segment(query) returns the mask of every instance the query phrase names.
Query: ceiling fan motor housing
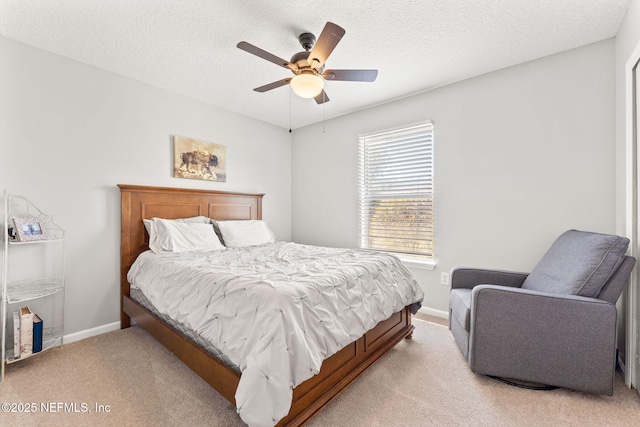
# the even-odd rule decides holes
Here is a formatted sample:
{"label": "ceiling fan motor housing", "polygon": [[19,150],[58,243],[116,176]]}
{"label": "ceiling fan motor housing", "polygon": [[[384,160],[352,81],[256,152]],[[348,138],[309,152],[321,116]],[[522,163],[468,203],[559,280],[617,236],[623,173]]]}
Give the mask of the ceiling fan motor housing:
{"label": "ceiling fan motor housing", "polygon": [[322,73],[324,69],[324,65],[318,69],[313,69],[310,65],[307,59],[310,53],[309,51],[303,51],[297,53],[292,56],[290,62],[296,65],[299,71],[306,70],[314,70],[318,73]]}

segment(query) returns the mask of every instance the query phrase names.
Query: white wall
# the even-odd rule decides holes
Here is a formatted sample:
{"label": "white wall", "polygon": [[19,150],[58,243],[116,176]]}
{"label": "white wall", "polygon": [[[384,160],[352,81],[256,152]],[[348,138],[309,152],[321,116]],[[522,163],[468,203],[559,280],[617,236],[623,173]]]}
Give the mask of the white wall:
{"label": "white wall", "polygon": [[319,124],[293,131],[292,148],[292,238],[301,243],[350,247],[358,246],[357,187],[357,135],[428,119],[433,120],[435,127],[435,232],[437,267],[434,271],[413,270],[426,293],[424,306],[444,312],[448,310],[448,288],[439,284],[440,273],[459,265],[530,271],[558,234],[571,228],[610,233],[615,232],[615,85],[614,40],[608,40],[488,74],[390,103],[327,121],[325,134]]}
{"label": "white wall", "polygon": [[[439,274],[458,264],[529,271],[559,232],[569,228],[615,232],[615,157],[614,80],[614,42],[610,40],[517,66],[325,122],[326,134],[320,124],[297,130],[290,136],[286,130],[244,117],[117,75],[0,37],[0,145],[0,186],[31,199],[68,231],[67,264],[66,335],[119,320],[119,183],[264,192],[264,216],[280,239],[312,244],[354,247],[358,244],[357,213],[357,135],[426,119],[434,120],[436,140],[436,270],[412,270],[426,291],[425,306],[445,312],[448,305],[448,288],[439,285]],[[228,183],[215,183],[171,178],[171,138],[173,133],[228,145]]]}
{"label": "white wall", "polygon": [[[25,196],[46,212],[53,214],[55,220],[67,233],[67,279],[64,333],[68,334],[119,321],[120,194],[116,185],[120,183],[266,193],[263,207],[264,217],[280,240],[289,240],[291,233],[291,137],[285,130],[56,55],[0,37],[0,187]],[[227,146],[227,183],[218,183],[172,178],[172,138],[174,134],[201,139]]]}

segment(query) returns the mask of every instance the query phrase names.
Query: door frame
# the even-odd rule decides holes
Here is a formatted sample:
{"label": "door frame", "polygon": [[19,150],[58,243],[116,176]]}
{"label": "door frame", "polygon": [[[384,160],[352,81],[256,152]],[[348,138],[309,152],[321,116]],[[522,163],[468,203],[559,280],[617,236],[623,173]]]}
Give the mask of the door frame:
{"label": "door frame", "polygon": [[[638,90],[637,83],[640,76],[640,43],[639,41],[628,60],[625,67],[625,130],[626,150],[626,207],[625,211],[626,223],[626,234],[630,241],[630,249],[631,255],[638,259],[640,240],[638,229],[640,208],[638,204],[638,165],[640,161],[638,157]],[[625,294],[626,322],[625,357],[624,364],[625,382],[628,386],[637,388],[640,381],[640,352],[638,334],[640,327],[640,302],[639,297],[640,269],[636,268],[631,274],[630,281]]]}

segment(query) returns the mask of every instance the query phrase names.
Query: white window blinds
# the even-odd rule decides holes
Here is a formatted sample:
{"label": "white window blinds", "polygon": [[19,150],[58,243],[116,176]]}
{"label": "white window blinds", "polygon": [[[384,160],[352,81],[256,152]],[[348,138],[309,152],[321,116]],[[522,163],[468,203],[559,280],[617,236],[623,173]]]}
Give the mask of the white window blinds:
{"label": "white window blinds", "polygon": [[360,232],[362,248],[416,255],[433,260],[433,126],[430,121],[398,129],[359,136],[360,159],[359,163],[360,175],[359,187],[360,199]]}

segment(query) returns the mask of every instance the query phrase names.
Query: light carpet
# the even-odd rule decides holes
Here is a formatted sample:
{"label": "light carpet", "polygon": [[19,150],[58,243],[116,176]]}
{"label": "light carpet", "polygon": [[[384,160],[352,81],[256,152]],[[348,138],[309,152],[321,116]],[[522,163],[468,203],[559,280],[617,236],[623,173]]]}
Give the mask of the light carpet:
{"label": "light carpet", "polygon": [[[614,397],[591,395],[564,389],[549,391],[533,391],[506,385],[471,372],[446,327],[414,318],[415,331],[412,340],[403,340],[308,424],[313,427],[330,426],[629,426],[640,424],[640,398],[637,391],[628,389],[619,376],[616,380]],[[140,328],[132,327],[69,344],[7,367],[5,381],[0,384],[0,402],[13,403],[9,409],[36,409],[28,413],[0,413],[0,424],[4,426],[184,426],[243,426],[233,406]]]}

